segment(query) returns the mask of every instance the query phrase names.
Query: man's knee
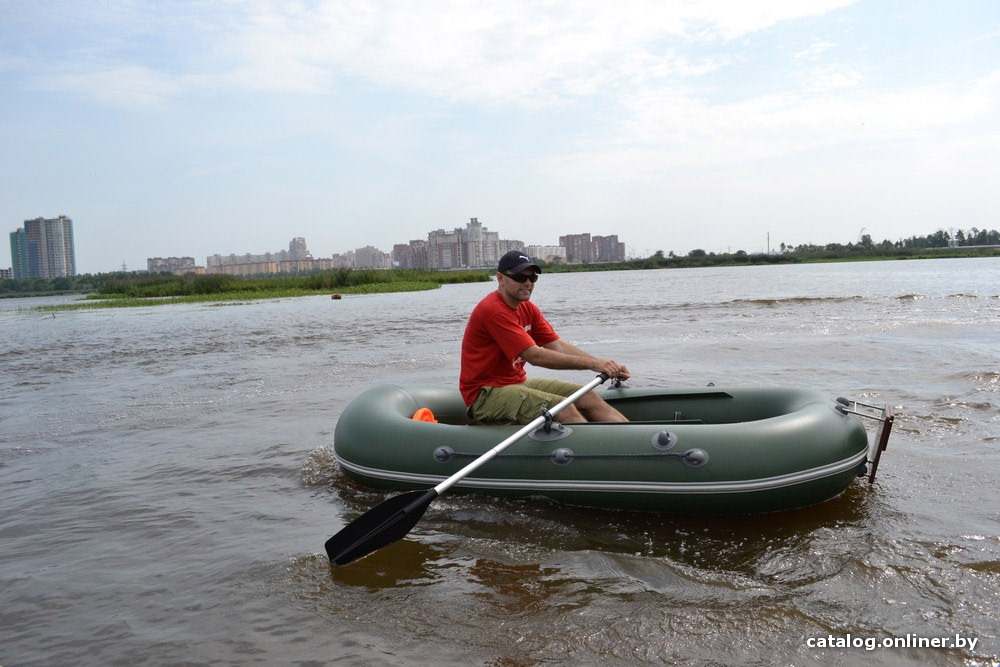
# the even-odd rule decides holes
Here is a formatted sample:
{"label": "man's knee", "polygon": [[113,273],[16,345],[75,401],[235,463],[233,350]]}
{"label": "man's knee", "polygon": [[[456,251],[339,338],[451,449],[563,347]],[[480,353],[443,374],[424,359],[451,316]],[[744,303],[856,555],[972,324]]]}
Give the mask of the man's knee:
{"label": "man's knee", "polygon": [[608,404],[597,394],[593,392],[588,392],[577,401],[577,405],[583,410],[600,409]]}
{"label": "man's knee", "polygon": [[587,420],[577,408],[576,406],[571,404],[564,408],[557,416],[557,420],[566,423],[577,423],[586,422]]}

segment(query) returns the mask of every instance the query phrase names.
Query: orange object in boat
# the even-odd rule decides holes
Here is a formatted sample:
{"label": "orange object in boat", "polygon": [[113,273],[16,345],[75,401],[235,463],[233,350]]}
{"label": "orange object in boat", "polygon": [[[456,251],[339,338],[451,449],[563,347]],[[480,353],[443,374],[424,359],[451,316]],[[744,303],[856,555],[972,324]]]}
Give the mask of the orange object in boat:
{"label": "orange object in boat", "polygon": [[416,410],[410,418],[416,421],[420,421],[432,423],[438,423],[438,422],[433,413],[429,408],[424,407]]}

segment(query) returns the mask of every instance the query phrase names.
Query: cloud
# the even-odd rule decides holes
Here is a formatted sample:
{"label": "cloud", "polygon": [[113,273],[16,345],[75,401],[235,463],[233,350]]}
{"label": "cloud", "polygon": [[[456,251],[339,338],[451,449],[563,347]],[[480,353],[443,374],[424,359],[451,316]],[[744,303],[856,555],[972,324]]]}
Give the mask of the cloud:
{"label": "cloud", "polygon": [[850,4],[854,0],[819,0],[812,2],[774,0],[750,3],[716,1],[697,3],[632,2],[623,6],[599,2],[548,4],[527,2],[486,4],[461,2],[416,3],[328,2],[312,7],[269,2],[257,3],[229,45],[244,61],[235,80],[263,89],[321,92],[328,90],[336,76],[347,75],[391,87],[467,103],[543,105],[662,78],[700,76],[720,66],[716,57],[694,59],[680,55],[677,48],[692,43],[728,41],[793,19],[821,15]]}
{"label": "cloud", "polygon": [[129,65],[117,65],[103,68],[47,74],[40,78],[37,85],[44,89],[66,91],[93,98],[100,102],[115,106],[132,107],[146,107],[158,105],[177,94],[186,86],[181,78],[166,75],[143,66]]}
{"label": "cloud", "polygon": [[766,0],[762,2],[744,2],[728,0],[717,0],[705,2],[685,4],[679,7],[663,7],[662,12],[681,15],[686,24],[703,23],[707,34],[730,40],[763,30],[786,21],[823,15],[856,3],[855,0],[814,0],[808,1],[786,0]]}
{"label": "cloud", "polygon": [[834,43],[827,41],[816,41],[808,47],[794,54],[792,59],[799,60],[804,60],[811,61],[819,59],[822,55],[835,47]]}
{"label": "cloud", "polygon": [[[55,64],[56,73],[42,71],[44,86],[88,95],[106,103],[130,106],[153,105],[197,87],[318,95],[336,91],[341,80],[359,80],[385,87],[472,105],[542,107],[603,93],[629,90],[652,82],[705,76],[727,62],[725,55],[684,56],[683,50],[692,44],[713,47],[787,21],[822,15],[848,5],[856,0],[765,0],[748,3],[725,0],[682,3],[636,0],[620,6],[597,0],[563,3],[513,2],[481,3],[450,0],[405,3],[364,0],[301,2],[262,0],[222,5],[182,4],[162,14],[154,31],[145,12],[138,7],[86,17],[84,57],[69,68]],[[173,54],[175,74],[154,63],[128,58],[137,44],[152,41]]]}
{"label": "cloud", "polygon": [[26,58],[11,56],[6,54],[0,53],[0,72],[25,70],[29,67],[30,63]]}
{"label": "cloud", "polygon": [[823,94],[859,86],[863,81],[863,73],[852,67],[839,64],[818,65],[805,73],[802,77],[802,87],[804,91],[815,94]]}
{"label": "cloud", "polygon": [[170,77],[145,67],[132,65],[123,65],[85,71],[69,72],[44,76],[40,82],[40,87],[77,93],[83,96],[89,96],[101,102],[117,106],[138,107],[157,105],[178,93],[184,87],[176,78]]}
{"label": "cloud", "polygon": [[708,167],[747,163],[836,146],[862,145],[877,146],[885,142],[909,140],[934,144],[936,134],[955,128],[988,121],[1000,113],[1000,70],[970,82],[887,91],[853,90],[843,94],[813,94],[801,91],[762,95],[727,103],[715,103],[682,90],[648,90],[627,97],[622,124],[602,142],[547,159],[539,167],[542,172],[563,174],[568,178],[599,180],[613,174],[628,174],[628,178],[657,178],[670,169],[686,167]]}

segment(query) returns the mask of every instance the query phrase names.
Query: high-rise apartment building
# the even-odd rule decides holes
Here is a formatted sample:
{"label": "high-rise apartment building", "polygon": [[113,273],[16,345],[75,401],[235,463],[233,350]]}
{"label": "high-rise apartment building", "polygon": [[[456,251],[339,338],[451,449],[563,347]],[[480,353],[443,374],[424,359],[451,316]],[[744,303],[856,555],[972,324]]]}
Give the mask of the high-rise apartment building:
{"label": "high-rise apartment building", "polygon": [[429,232],[428,237],[428,257],[429,267],[435,269],[449,269],[462,267],[461,237],[459,229],[449,231],[440,229]]}
{"label": "high-rise apartment building", "polygon": [[429,268],[428,259],[428,241],[417,239],[419,240],[412,240],[407,244],[395,244],[393,248],[392,255],[393,260],[398,268],[403,269],[425,269]]}
{"label": "high-rise apartment building", "polygon": [[501,239],[498,244],[498,250],[497,261],[499,261],[499,257],[501,257],[508,252],[512,250],[524,251],[526,245],[523,241],[514,239]]}
{"label": "high-rise apartment building", "polygon": [[394,244],[391,253],[393,265],[398,268],[403,269],[413,269],[413,248],[408,244]]}
{"label": "high-rise apartment building", "polygon": [[23,227],[10,234],[13,273],[15,278],[51,278],[76,276],[75,252],[72,220],[65,216],[52,219],[37,218],[33,220],[26,220]]}
{"label": "high-rise apartment building", "polygon": [[298,260],[313,259],[308,249],[304,237],[295,237],[289,242],[288,259],[293,260]]}
{"label": "high-rise apartment building", "polygon": [[391,256],[375,247],[371,246],[365,246],[354,251],[354,264],[355,268],[365,268],[386,269],[391,268]]}
{"label": "high-rise apartment building", "polygon": [[559,245],[566,248],[566,261],[570,263],[615,262],[625,261],[625,244],[619,241],[617,235],[601,236],[592,236],[588,233],[574,234],[559,237]]}
{"label": "high-rise apartment building", "polygon": [[567,262],[572,263],[589,263],[593,261],[593,247],[590,233],[583,234],[572,234],[559,237],[559,245],[566,248],[567,258]]}
{"label": "high-rise apartment building", "polygon": [[592,239],[592,258],[594,262],[621,262],[625,261],[625,244],[619,241],[617,235],[612,235],[608,236],[594,236]]}
{"label": "high-rise apartment building", "polygon": [[462,235],[462,257],[464,265],[470,267],[484,267],[495,266],[499,260],[499,234],[495,232],[490,232],[475,218],[471,218]]}
{"label": "high-rise apartment building", "polygon": [[10,234],[10,241],[12,265],[12,275],[15,279],[28,278],[27,244],[26,235],[23,228],[19,228]]}
{"label": "high-rise apartment building", "polygon": [[440,229],[429,232],[427,243],[427,267],[434,269],[471,268],[486,268],[495,267],[501,256],[511,249],[522,249],[524,245],[522,241],[499,239],[499,232],[491,232],[479,222],[477,218],[470,218],[470,222],[463,228],[456,228],[450,231]]}

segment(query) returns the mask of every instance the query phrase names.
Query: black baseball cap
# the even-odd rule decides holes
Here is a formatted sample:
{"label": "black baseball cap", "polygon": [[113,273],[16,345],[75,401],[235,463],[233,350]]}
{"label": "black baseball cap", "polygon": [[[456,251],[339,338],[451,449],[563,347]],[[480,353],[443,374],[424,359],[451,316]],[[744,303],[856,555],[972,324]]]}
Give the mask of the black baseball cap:
{"label": "black baseball cap", "polygon": [[499,273],[510,274],[516,274],[521,272],[528,268],[534,268],[538,273],[542,272],[541,267],[531,258],[522,251],[517,250],[513,250],[508,252],[500,258],[497,269]]}

